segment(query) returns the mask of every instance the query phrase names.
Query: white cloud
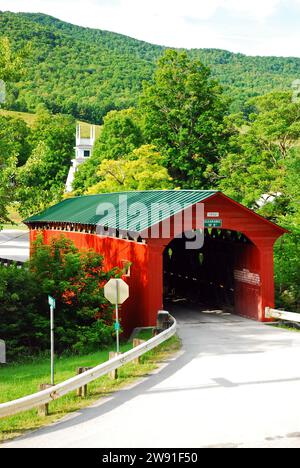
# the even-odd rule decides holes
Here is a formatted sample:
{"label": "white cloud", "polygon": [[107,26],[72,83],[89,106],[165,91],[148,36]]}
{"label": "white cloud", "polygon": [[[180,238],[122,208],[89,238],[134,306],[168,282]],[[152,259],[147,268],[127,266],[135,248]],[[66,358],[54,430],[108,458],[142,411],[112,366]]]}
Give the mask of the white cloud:
{"label": "white cloud", "polygon": [[[113,8],[118,5],[119,11],[122,9],[124,14],[128,13],[137,17],[154,16],[177,18],[192,17],[195,19],[210,19],[218,10],[222,9],[235,14],[243,14],[258,18],[266,18],[275,12],[277,7],[286,0],[211,0],[205,1],[191,0],[120,0],[112,4]],[[94,5],[103,6],[109,6],[108,1],[98,0],[94,0]]]}
{"label": "white cloud", "polygon": [[186,16],[192,16],[198,19],[206,19],[211,17],[216,11],[220,4],[220,0],[211,0],[208,2],[201,2],[198,0],[153,0],[149,1],[133,0],[121,0],[121,5],[124,10],[129,10],[133,13],[139,16],[155,16],[175,18],[182,18]]}
{"label": "white cloud", "polygon": [[189,16],[198,19],[210,19],[218,10],[222,9],[233,14],[243,14],[258,18],[265,18],[273,14],[279,5],[285,3],[285,0],[210,0],[206,1],[192,0],[153,0],[149,1],[137,0],[120,0],[120,6],[126,11],[130,11],[135,14],[165,16],[181,18]]}
{"label": "white cloud", "polygon": [[[155,16],[184,18],[188,16],[197,19],[207,19],[212,17],[220,8],[235,13],[240,13],[250,15],[256,17],[264,17],[268,16],[274,12],[279,4],[286,0],[209,0],[205,1],[193,0],[86,0],[83,5],[82,0],[32,0],[26,5],[23,0],[1,0],[0,5],[0,9],[4,10],[23,11],[40,11],[42,12],[51,10],[54,14],[57,7],[58,15],[60,11],[68,12],[72,16],[72,11],[76,12],[77,17],[80,18],[80,14],[86,16],[86,15],[93,16],[95,11],[101,11],[105,14],[112,11],[116,14],[122,14],[124,21],[133,15],[136,17]],[[70,3],[72,3],[72,7],[70,9]]]}
{"label": "white cloud", "polygon": [[220,8],[223,4],[228,11],[233,12],[237,14],[244,14],[259,19],[264,19],[272,15],[276,10],[279,6],[285,2],[284,0],[225,0],[220,2]]}

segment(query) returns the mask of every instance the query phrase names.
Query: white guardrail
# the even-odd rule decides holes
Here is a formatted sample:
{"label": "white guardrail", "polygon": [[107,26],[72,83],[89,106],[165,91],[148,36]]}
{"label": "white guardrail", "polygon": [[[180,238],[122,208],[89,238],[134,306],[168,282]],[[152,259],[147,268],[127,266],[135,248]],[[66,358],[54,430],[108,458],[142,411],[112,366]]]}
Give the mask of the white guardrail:
{"label": "white guardrail", "polygon": [[265,314],[266,318],[271,318],[280,320],[284,320],[292,322],[300,323],[300,314],[284,311],[273,309],[268,307]]}
{"label": "white guardrail", "polygon": [[170,316],[173,323],[171,327],[137,347],[108,361],[94,368],[61,383],[47,389],[10,402],[0,404],[0,418],[2,418],[35,408],[41,405],[49,403],[73,391],[78,389],[99,378],[117,369],[127,363],[130,362],[156,347],[173,336],[176,332],[177,326],[176,320]]}

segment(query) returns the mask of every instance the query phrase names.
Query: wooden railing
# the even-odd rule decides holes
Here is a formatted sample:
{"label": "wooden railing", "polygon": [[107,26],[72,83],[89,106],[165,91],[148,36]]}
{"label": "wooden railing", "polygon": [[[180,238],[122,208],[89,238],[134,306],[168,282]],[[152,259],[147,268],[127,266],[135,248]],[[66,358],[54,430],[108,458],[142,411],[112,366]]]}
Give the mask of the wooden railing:
{"label": "wooden railing", "polygon": [[273,309],[268,307],[265,314],[266,318],[270,318],[280,320],[287,320],[285,321],[300,323],[300,314],[291,312],[284,311]]}

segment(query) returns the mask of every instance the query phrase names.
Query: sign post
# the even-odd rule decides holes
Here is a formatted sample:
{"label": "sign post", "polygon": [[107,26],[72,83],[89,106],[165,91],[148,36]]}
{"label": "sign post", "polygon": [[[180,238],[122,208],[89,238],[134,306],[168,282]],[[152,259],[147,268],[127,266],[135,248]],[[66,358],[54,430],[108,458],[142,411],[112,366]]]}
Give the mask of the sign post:
{"label": "sign post", "polygon": [[55,383],[54,372],[54,311],[56,307],[56,302],[54,298],[50,296],[48,296],[48,301],[50,308],[50,331],[51,351],[51,385],[55,386],[54,385]]}
{"label": "sign post", "polygon": [[120,350],[119,337],[120,328],[119,315],[119,305],[123,304],[127,300],[129,296],[129,286],[121,279],[112,279],[104,286],[104,293],[105,297],[110,303],[115,305],[115,324],[116,338],[116,342],[117,354]]}

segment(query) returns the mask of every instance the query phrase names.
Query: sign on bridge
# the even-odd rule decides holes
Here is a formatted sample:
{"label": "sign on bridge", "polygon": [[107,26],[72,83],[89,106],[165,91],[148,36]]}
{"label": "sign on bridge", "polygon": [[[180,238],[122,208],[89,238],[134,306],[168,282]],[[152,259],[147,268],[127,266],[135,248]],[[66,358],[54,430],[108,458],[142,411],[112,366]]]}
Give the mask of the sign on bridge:
{"label": "sign on bridge", "polygon": [[223,224],[223,221],[220,219],[206,219],[204,223],[205,224],[205,228],[222,228]]}

